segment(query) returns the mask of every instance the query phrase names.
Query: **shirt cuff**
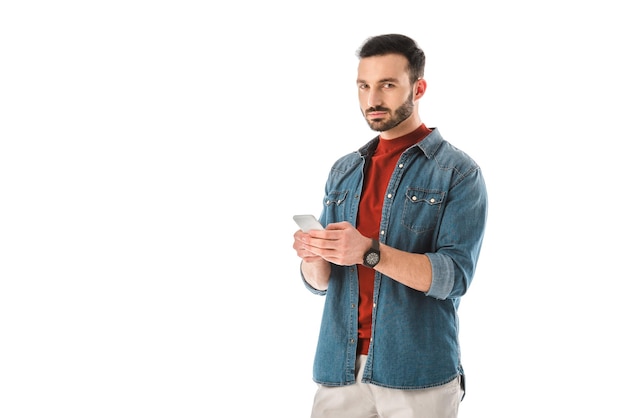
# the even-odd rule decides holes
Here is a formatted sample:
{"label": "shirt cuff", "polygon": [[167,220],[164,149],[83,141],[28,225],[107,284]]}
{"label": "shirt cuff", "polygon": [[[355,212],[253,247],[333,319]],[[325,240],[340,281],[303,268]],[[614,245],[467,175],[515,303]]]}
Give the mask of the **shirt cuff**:
{"label": "shirt cuff", "polygon": [[433,297],[439,299],[446,299],[450,294],[454,285],[454,264],[451,258],[443,254],[431,253],[424,254],[429,258],[432,269],[432,280],[430,288],[426,293],[427,296]]}

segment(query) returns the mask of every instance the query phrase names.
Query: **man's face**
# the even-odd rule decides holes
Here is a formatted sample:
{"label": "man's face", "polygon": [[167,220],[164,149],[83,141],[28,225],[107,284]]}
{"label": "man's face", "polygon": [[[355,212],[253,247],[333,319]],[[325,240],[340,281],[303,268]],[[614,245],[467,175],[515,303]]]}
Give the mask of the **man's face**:
{"label": "man's face", "polygon": [[413,91],[413,85],[409,82],[408,61],[404,56],[397,54],[388,54],[388,55],[368,57],[360,60],[358,68],[357,87],[358,85],[360,108],[371,129],[380,132],[390,131],[411,116],[414,110]]}

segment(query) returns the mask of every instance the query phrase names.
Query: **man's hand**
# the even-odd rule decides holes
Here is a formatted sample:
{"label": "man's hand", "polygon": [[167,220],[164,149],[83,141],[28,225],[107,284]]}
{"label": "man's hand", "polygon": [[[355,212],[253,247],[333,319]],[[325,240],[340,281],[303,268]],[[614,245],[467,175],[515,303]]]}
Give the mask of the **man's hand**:
{"label": "man's hand", "polygon": [[357,229],[347,222],[341,222],[328,225],[325,230],[312,230],[307,233],[299,231],[294,235],[294,248],[302,259],[306,262],[311,262],[315,261],[316,257],[321,258],[331,263],[344,266],[358,264],[362,264],[364,254],[370,247],[371,243],[371,239],[363,236]]}

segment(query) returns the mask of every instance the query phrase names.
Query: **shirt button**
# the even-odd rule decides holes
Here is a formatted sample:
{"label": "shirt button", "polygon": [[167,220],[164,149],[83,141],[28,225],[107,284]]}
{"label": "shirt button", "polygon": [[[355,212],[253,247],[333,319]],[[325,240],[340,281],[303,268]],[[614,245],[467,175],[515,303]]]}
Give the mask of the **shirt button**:
{"label": "shirt button", "polygon": [[385,231],[383,230],[379,233],[382,235],[386,234],[385,233]]}
{"label": "shirt button", "polygon": [[433,198],[431,198],[430,201],[430,203],[435,203],[435,199]]}
{"label": "shirt button", "polygon": [[403,164],[399,164],[398,166],[399,168],[403,168]]}
{"label": "shirt button", "polygon": [[413,196],[411,197],[412,201],[416,201],[417,199],[417,197],[415,196]]}
{"label": "shirt button", "polygon": [[390,198],[392,197],[392,194],[388,194],[387,197]]}

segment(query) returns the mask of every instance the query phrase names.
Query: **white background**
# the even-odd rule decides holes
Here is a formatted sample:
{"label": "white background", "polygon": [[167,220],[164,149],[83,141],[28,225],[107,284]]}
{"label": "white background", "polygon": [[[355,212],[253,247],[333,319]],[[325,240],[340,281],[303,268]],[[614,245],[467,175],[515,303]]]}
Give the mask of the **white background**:
{"label": "white background", "polygon": [[468,394],[461,406],[460,417],[616,416],[623,408],[623,290],[624,222],[622,147],[624,139],[624,29],[616,1],[425,2],[259,2],[129,1],[6,1],[0,7],[0,417],[307,417],[315,388],[310,374],[323,299],[307,292],[300,282],[297,259],[291,247],[295,213],[320,213],[324,181],[332,161],[374,137],[359,113],[355,85],[357,48],[366,37],[393,31],[414,37],[426,52],[428,90],[420,105],[422,119],[482,165],[489,190],[491,215],[475,281],[460,307],[463,359],[468,378]]}

